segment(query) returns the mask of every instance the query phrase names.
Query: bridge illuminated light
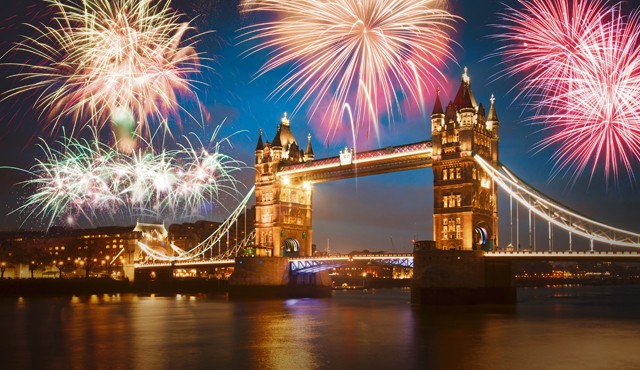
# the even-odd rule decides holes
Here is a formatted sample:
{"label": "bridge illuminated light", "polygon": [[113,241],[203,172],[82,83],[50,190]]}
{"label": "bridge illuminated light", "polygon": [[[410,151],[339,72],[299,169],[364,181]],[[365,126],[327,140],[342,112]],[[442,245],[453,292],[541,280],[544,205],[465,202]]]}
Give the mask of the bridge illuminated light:
{"label": "bridge illuminated light", "polygon": [[309,182],[321,182],[347,178],[358,177],[410,169],[422,168],[431,166],[432,145],[429,140],[410,144],[394,146],[367,151],[354,153],[347,163],[339,156],[330,157],[297,164],[285,165],[277,174],[278,178],[288,179],[292,177],[297,177]]}
{"label": "bridge illuminated light", "polygon": [[292,272],[307,273],[317,272],[341,266],[347,263],[355,261],[373,261],[389,265],[412,268],[413,266],[413,254],[409,253],[405,254],[386,254],[364,255],[344,255],[317,257],[290,258],[290,269]]}
{"label": "bridge illuminated light", "polygon": [[495,259],[533,260],[548,261],[573,261],[577,262],[582,261],[596,260],[617,261],[640,262],[640,251],[540,251],[536,252],[530,251],[495,251],[491,252],[485,252],[485,257]]}
{"label": "bridge illuminated light", "polygon": [[[204,254],[214,248],[231,229],[235,224],[242,211],[244,211],[255,190],[254,186],[231,214],[219,228],[208,237],[200,243],[188,250],[183,250],[173,244],[169,245],[172,249],[172,255],[163,254],[155,250],[139,240],[137,244],[147,255],[155,260],[163,261],[170,264],[179,262],[192,261],[201,259]],[[235,247],[219,256],[215,259],[229,259],[233,255],[237,254],[240,248],[245,247],[249,243],[255,241],[255,231],[248,235],[239,243]]]}
{"label": "bridge illuminated light", "polygon": [[196,261],[181,261],[172,263],[170,262],[146,263],[142,264],[136,264],[133,266],[137,269],[144,269],[164,267],[186,267],[209,266],[233,266],[235,263],[235,259],[231,258],[231,259],[210,260]]}
{"label": "bridge illuminated light", "polygon": [[607,225],[576,213],[544,196],[532,187],[517,177],[504,166],[500,170],[493,167],[478,155],[474,155],[475,160],[503,190],[519,203],[532,212],[552,224],[572,234],[579,235],[592,241],[591,247],[593,251],[593,240],[612,246],[640,248],[640,234]]}

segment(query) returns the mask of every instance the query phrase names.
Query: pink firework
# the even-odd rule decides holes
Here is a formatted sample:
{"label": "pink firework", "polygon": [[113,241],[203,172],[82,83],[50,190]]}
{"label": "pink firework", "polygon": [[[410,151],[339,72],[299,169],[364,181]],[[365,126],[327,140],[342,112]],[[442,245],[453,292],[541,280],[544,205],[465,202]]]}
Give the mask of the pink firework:
{"label": "pink firework", "polygon": [[449,34],[457,17],[440,8],[440,1],[426,0],[337,0],[333,1],[309,0],[243,0],[241,5],[244,12],[262,12],[270,14],[275,20],[249,26],[243,30],[243,42],[256,43],[246,51],[250,54],[268,49],[271,57],[258,72],[258,77],[279,68],[289,68],[289,72],[271,94],[278,97],[300,98],[296,111],[309,101],[310,115],[319,118],[329,128],[327,136],[331,137],[342,124],[345,104],[350,104],[358,126],[378,133],[378,114],[383,111],[391,118],[400,101],[406,96],[419,103],[421,86],[427,85],[436,77],[441,77],[437,67],[445,60],[454,60]]}
{"label": "pink firework", "polygon": [[601,26],[606,9],[603,0],[584,1],[561,0],[557,1],[537,0],[530,1],[520,0],[521,10],[510,7],[500,15],[503,22],[495,26],[502,30],[493,36],[504,44],[497,53],[504,61],[506,76],[521,75],[526,76],[515,85],[520,89],[519,96],[548,98],[548,94],[554,95],[559,81],[566,81],[571,75],[575,67],[583,61],[585,51],[597,43],[598,30]]}
{"label": "pink firework", "polygon": [[543,131],[549,135],[536,145],[537,151],[554,147],[552,177],[569,174],[574,184],[583,173],[588,172],[591,180],[599,169],[603,170],[606,182],[617,179],[623,170],[634,181],[633,164],[640,161],[640,96],[640,20],[637,10],[626,17],[621,12],[621,5],[606,6],[601,1],[558,1],[555,5],[539,0],[528,4],[520,0],[524,7],[521,12],[510,8],[509,15],[503,15],[508,32],[498,37],[507,43],[498,53],[504,56],[508,64],[507,74],[525,74],[520,86],[535,112],[533,121],[544,125]]}

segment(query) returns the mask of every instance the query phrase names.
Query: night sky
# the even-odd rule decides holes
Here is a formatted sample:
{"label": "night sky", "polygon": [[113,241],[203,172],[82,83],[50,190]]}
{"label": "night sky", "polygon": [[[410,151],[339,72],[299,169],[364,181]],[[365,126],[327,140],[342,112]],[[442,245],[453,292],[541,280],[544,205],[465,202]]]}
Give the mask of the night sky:
{"label": "night sky", "polygon": [[[450,11],[464,19],[458,23],[453,48],[458,64],[448,63],[442,72],[448,78],[440,83],[444,104],[454,97],[464,66],[468,67],[471,85],[477,101],[488,107],[491,94],[495,95],[497,112],[500,119],[500,159],[509,168],[543,193],[588,216],[620,228],[640,233],[640,187],[623,176],[615,183],[606,183],[600,171],[590,182],[587,174],[572,186],[569,176],[550,179],[550,151],[535,153],[532,149],[544,134],[528,121],[529,113],[520,101],[514,101],[517,91],[510,91],[516,78],[498,78],[502,68],[499,57],[489,57],[499,45],[489,36],[498,30],[491,25],[500,22],[497,13],[504,10],[504,4],[515,5],[513,0],[500,1],[452,0]],[[256,79],[252,76],[266,60],[266,52],[242,57],[246,45],[238,45],[239,28],[256,21],[254,17],[239,15],[237,1],[226,0],[196,1],[172,1],[173,7],[186,15],[198,32],[216,31],[199,36],[198,51],[211,59],[202,62],[208,66],[195,79],[204,83],[197,89],[198,97],[211,115],[210,126],[204,128],[185,126],[178,135],[191,131],[205,137],[223,120],[222,136],[242,131],[232,137],[233,147],[226,150],[228,154],[252,166],[258,130],[263,128],[266,140],[271,140],[282,115],[293,110],[297,101],[266,99],[287,69],[278,70]],[[430,168],[412,171],[325,183],[315,185],[313,204],[314,241],[318,248],[341,252],[361,249],[410,251],[412,239],[432,239],[433,177]],[[40,152],[35,147],[35,137],[48,133],[34,110],[29,95],[0,101],[0,166],[28,168]],[[4,52],[30,30],[22,23],[39,23],[51,15],[42,0],[16,0],[3,3],[4,20],[0,24],[0,49]],[[359,150],[402,144],[430,139],[430,123],[414,112],[407,112],[390,124],[384,124],[379,144],[372,135],[358,142]],[[305,145],[307,133],[311,133],[316,158],[333,156],[351,142],[346,130],[327,140],[323,126],[309,119],[303,109],[290,118],[292,130],[299,144]],[[24,221],[19,215],[7,213],[16,208],[24,192],[16,183],[27,178],[18,171],[5,169],[0,171],[0,230],[14,230]],[[500,199],[500,245],[509,243],[508,200],[503,195]],[[15,85],[17,80],[6,78],[12,69],[2,65],[0,77],[2,91]],[[225,212],[219,208],[201,218],[223,220]],[[252,186],[253,172],[249,168],[241,176],[248,189]],[[430,90],[425,98],[429,115],[436,92]],[[15,62],[16,55],[8,52],[0,62]],[[640,1],[625,1],[625,9],[639,7]],[[38,223],[27,221],[24,228],[39,228]],[[233,208],[233,201],[225,200]],[[103,226],[104,221],[92,226]]]}

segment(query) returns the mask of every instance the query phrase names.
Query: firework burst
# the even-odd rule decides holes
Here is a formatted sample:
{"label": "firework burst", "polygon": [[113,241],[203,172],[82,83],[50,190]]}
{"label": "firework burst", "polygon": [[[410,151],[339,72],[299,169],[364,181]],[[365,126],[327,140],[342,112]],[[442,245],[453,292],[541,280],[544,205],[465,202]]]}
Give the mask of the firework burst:
{"label": "firework burst", "polygon": [[248,26],[242,30],[242,42],[256,42],[255,46],[249,47],[246,53],[251,54],[268,49],[271,57],[257,73],[257,77],[283,66],[291,66],[290,70],[273,92],[271,97],[296,96],[300,98],[296,111],[310,100],[310,116],[319,114],[328,127],[327,137],[332,136],[341,123],[345,103],[350,103],[359,126],[372,126],[377,133],[378,114],[382,111],[393,117],[394,107],[399,107],[400,96],[410,96],[419,104],[420,88],[441,75],[436,67],[445,60],[454,60],[449,34],[457,17],[435,6],[436,2],[428,0],[338,0],[329,2],[316,0],[245,0],[240,4],[245,13],[264,12],[271,14],[276,20]]}
{"label": "firework burst", "polygon": [[552,177],[569,173],[574,184],[586,171],[593,178],[598,169],[603,169],[606,183],[613,179],[617,180],[622,170],[629,175],[630,180],[634,181],[633,164],[640,160],[640,102],[637,98],[640,93],[640,14],[636,10],[627,17],[622,14],[620,4],[609,6],[600,1],[560,1],[552,3],[538,0],[529,3],[521,0],[523,10],[510,9],[503,17],[505,33],[495,36],[506,44],[497,53],[505,58],[508,74],[521,74],[525,76],[519,86],[535,112],[533,121],[544,125],[543,130],[548,135],[534,147],[538,150],[554,148]]}
{"label": "firework burst", "polygon": [[[61,0],[45,0],[56,12],[52,25],[31,25],[37,36],[24,38],[13,50],[27,54],[27,62],[17,63],[21,71],[15,75],[20,81],[20,86],[6,92],[5,98],[33,91],[36,96],[36,107],[46,114],[52,131],[56,131],[64,117],[71,117],[76,124],[90,124],[98,129],[110,121],[116,126],[121,125],[147,138],[153,130],[147,125],[150,117],[168,130],[168,118],[175,117],[179,123],[179,114],[182,110],[178,100],[178,94],[193,95],[194,82],[189,76],[199,71],[201,58],[195,50],[193,38],[182,40],[189,28],[189,24],[181,21],[182,15],[171,10],[168,0],[160,0],[154,3],[148,0],[83,0],[79,3]],[[124,113],[127,120],[121,122]]]}
{"label": "firework burst", "polygon": [[94,135],[93,140],[77,139],[66,136],[56,143],[57,149],[49,145],[43,139],[40,145],[45,157],[26,171],[33,177],[21,184],[30,191],[23,205],[14,211],[26,215],[25,220],[32,217],[41,219],[49,226],[64,220],[76,220],[83,218],[91,222],[104,217],[114,217],[119,215],[157,219],[165,218],[184,219],[200,215],[207,206],[216,205],[223,196],[239,197],[235,173],[246,167],[243,163],[221,153],[221,145],[229,142],[228,137],[207,147],[198,140],[193,143],[185,137],[186,144],[177,150],[154,152],[149,149],[136,151],[131,154],[124,153],[111,146],[104,144]]}

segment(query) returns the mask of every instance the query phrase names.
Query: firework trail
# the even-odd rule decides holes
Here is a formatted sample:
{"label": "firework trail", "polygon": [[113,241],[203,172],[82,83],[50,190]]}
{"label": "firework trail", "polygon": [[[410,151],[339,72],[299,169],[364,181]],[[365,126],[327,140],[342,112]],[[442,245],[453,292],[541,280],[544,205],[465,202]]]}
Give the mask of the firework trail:
{"label": "firework trail", "polygon": [[[93,222],[102,217],[126,216],[159,219],[166,217],[184,219],[200,215],[207,206],[216,205],[223,196],[230,196],[236,198],[241,195],[237,188],[239,181],[234,177],[235,173],[246,167],[243,163],[221,153],[221,147],[230,141],[226,138],[207,146],[198,140],[193,142],[185,137],[186,144],[176,150],[163,150],[157,153],[149,149],[136,151],[130,154],[118,151],[114,145],[110,146],[100,141],[95,133],[91,140],[74,138],[65,136],[52,147],[42,140],[40,146],[45,157],[26,171],[32,177],[21,184],[30,191],[22,205],[13,211],[25,215],[25,221],[31,217],[43,220],[48,226],[59,223],[62,218],[71,224],[81,218]],[[219,132],[219,126],[213,136]]]}
{"label": "firework trail", "polygon": [[520,0],[522,10],[510,8],[502,15],[504,32],[494,36],[504,43],[497,54],[504,57],[507,75],[521,74],[525,77],[518,85],[535,113],[532,121],[542,124],[547,136],[534,147],[537,151],[554,147],[552,177],[568,174],[574,184],[586,171],[591,181],[598,170],[602,169],[606,182],[617,180],[621,172],[626,172],[630,180],[634,181],[633,164],[640,161],[640,87],[640,12],[634,11],[627,16],[622,14],[620,4],[609,6],[603,1],[567,1],[549,2],[538,0],[527,2]]}
{"label": "firework trail", "polygon": [[21,70],[14,76],[20,81],[19,86],[5,93],[4,99],[32,92],[36,97],[35,106],[45,114],[51,130],[55,134],[65,117],[71,117],[74,123],[83,126],[87,124],[100,129],[110,120],[115,127],[148,138],[155,129],[149,127],[150,118],[162,125],[162,129],[169,131],[168,119],[172,117],[179,121],[180,112],[188,113],[178,102],[180,95],[195,97],[194,82],[189,76],[199,71],[201,58],[196,51],[194,38],[182,39],[190,28],[188,22],[181,22],[182,15],[171,10],[168,0],[151,1],[147,0],[83,0],[79,3],[65,0],[45,0],[55,12],[52,25],[30,25],[36,36],[26,37],[10,51],[25,53],[27,60],[20,63],[5,63],[17,66]]}
{"label": "firework trail", "polygon": [[276,20],[250,25],[241,30],[241,43],[255,44],[247,48],[246,55],[269,50],[270,59],[256,72],[258,77],[286,65],[291,68],[274,90],[270,97],[300,97],[296,112],[309,100],[310,116],[318,115],[328,127],[327,139],[333,135],[341,123],[344,103],[350,103],[359,126],[377,131],[378,113],[382,111],[393,117],[394,107],[398,109],[400,97],[406,94],[420,104],[418,87],[428,85],[434,78],[442,77],[437,67],[445,60],[454,60],[449,34],[457,18],[446,11],[435,6],[437,2],[429,0],[338,0],[329,2],[317,0],[246,0],[241,2],[241,10],[246,13],[269,13]]}

